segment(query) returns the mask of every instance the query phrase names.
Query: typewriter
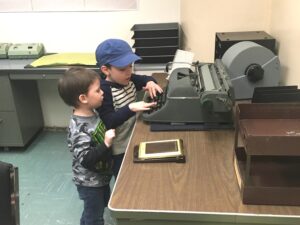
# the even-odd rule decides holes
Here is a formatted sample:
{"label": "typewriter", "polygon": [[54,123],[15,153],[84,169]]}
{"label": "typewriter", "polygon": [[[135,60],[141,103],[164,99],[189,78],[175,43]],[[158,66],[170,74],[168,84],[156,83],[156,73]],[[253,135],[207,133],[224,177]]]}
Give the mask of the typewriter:
{"label": "typewriter", "polygon": [[232,116],[232,110],[234,102],[234,97],[233,88],[228,74],[221,60],[217,59],[215,63],[207,64],[193,63],[192,68],[176,68],[170,75],[169,80],[166,86],[163,93],[158,95],[155,99],[151,99],[148,93],[145,94],[144,99],[147,102],[156,101],[157,105],[150,110],[143,112],[142,119],[147,122],[175,125],[200,124],[203,124],[208,126],[213,125],[214,128],[222,127],[224,125],[229,125],[231,128],[233,123]]}

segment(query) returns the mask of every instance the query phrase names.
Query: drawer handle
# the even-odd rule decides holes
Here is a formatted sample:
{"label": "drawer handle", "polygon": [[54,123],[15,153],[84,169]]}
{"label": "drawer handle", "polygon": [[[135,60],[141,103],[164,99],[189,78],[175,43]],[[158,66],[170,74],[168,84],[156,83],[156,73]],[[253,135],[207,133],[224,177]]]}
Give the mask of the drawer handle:
{"label": "drawer handle", "polygon": [[0,125],[3,121],[4,120],[0,118]]}

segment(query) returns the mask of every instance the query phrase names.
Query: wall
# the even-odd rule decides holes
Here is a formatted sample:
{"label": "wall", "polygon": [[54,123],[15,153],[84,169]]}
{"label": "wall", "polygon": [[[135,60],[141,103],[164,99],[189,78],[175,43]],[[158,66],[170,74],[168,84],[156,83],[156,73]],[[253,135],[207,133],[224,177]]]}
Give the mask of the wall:
{"label": "wall", "polygon": [[[13,43],[26,42],[42,42],[45,46],[47,52],[94,52],[99,43],[107,38],[121,38],[133,44],[131,37],[133,34],[130,30],[134,24],[145,23],[179,22],[180,18],[179,5],[180,7],[180,0],[138,0],[140,8],[136,11],[104,12],[62,12],[40,13],[0,13],[0,25],[1,29],[0,42],[9,42]],[[68,124],[71,108],[65,106],[58,95],[56,87],[56,81],[47,81],[38,81],[45,125],[52,127],[54,126],[63,127]]]}
{"label": "wall", "polygon": [[299,59],[300,21],[300,1],[296,0],[242,0],[229,0],[225,1],[219,0],[212,1],[206,0],[181,0],[181,23],[184,34],[184,49],[195,52],[195,59],[204,62],[213,62],[215,34],[217,32],[244,31],[259,30],[264,30],[270,34],[276,39],[279,57],[281,64],[281,85],[300,85],[300,77]]}
{"label": "wall", "polygon": [[180,0],[165,0],[161,1],[157,0],[150,1],[146,0],[138,0],[139,4],[137,11],[92,12],[52,12],[44,13],[40,12],[32,13],[0,13],[0,23],[1,31],[0,42],[10,42],[14,43],[21,42],[41,42],[45,45],[47,52],[93,52],[100,41],[108,38],[119,37],[127,40],[132,43],[131,38],[132,34],[130,30],[133,25],[137,23],[149,23],[172,22],[176,22],[180,20],[179,11],[179,6]]}
{"label": "wall", "polygon": [[[139,11],[104,12],[32,13],[0,13],[0,23],[1,31],[0,42],[40,42],[44,43],[48,52],[84,52],[93,51],[100,41],[112,37],[123,38],[132,44],[130,29],[134,23],[180,22],[183,30],[184,48],[195,53],[194,59],[204,62],[212,62],[214,55],[215,32],[265,30],[277,39],[279,53],[282,69],[282,84],[299,84],[300,80],[297,53],[300,37],[300,13],[300,2],[296,0],[229,0],[225,1],[219,0],[151,0],[139,0]],[[62,103],[57,94],[55,81],[39,81],[39,87],[45,122],[46,126],[66,126],[71,110]]]}
{"label": "wall", "polygon": [[239,31],[268,30],[270,22],[271,7],[271,0],[225,0],[227,1],[219,0],[181,0],[181,23],[184,34],[184,48],[195,53],[195,58],[201,62],[213,62],[214,58],[215,32],[230,32]]}
{"label": "wall", "polygon": [[278,51],[281,64],[282,83],[289,85],[293,84],[298,85],[300,84],[300,78],[299,53],[300,49],[299,45],[300,37],[300,1],[296,0],[274,0],[272,1],[270,31],[277,41],[278,45]]}

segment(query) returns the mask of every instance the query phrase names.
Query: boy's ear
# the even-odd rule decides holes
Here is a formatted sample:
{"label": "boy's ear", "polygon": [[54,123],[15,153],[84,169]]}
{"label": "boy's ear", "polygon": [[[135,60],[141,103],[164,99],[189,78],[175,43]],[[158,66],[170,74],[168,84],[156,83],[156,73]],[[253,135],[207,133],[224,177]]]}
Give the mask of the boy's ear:
{"label": "boy's ear", "polygon": [[85,94],[80,94],[78,98],[79,102],[82,103],[87,103],[87,99]]}
{"label": "boy's ear", "polygon": [[107,77],[109,75],[109,71],[107,66],[103,65],[104,66],[100,66],[102,67],[100,68],[103,74],[104,73]]}

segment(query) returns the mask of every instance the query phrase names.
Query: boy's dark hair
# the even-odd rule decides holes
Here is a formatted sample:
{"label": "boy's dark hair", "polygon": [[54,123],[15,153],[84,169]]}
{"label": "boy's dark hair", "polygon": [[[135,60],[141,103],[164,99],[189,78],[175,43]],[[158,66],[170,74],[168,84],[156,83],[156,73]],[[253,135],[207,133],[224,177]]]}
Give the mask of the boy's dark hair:
{"label": "boy's dark hair", "polygon": [[112,66],[108,63],[103,66],[105,66],[110,69],[111,67]]}
{"label": "boy's dark hair", "polygon": [[63,76],[59,79],[58,84],[58,91],[60,96],[67,105],[75,107],[78,107],[79,100],[79,96],[82,94],[86,94],[87,93],[90,86],[96,79],[100,79],[99,75],[94,71],[93,70],[82,67],[72,67],[66,71]]}
{"label": "boy's dark hair", "polygon": [[[100,68],[100,77],[103,79],[107,78],[106,77],[106,76],[102,71]],[[111,69],[112,66],[110,64],[106,64],[103,66],[105,66],[109,69]]]}

